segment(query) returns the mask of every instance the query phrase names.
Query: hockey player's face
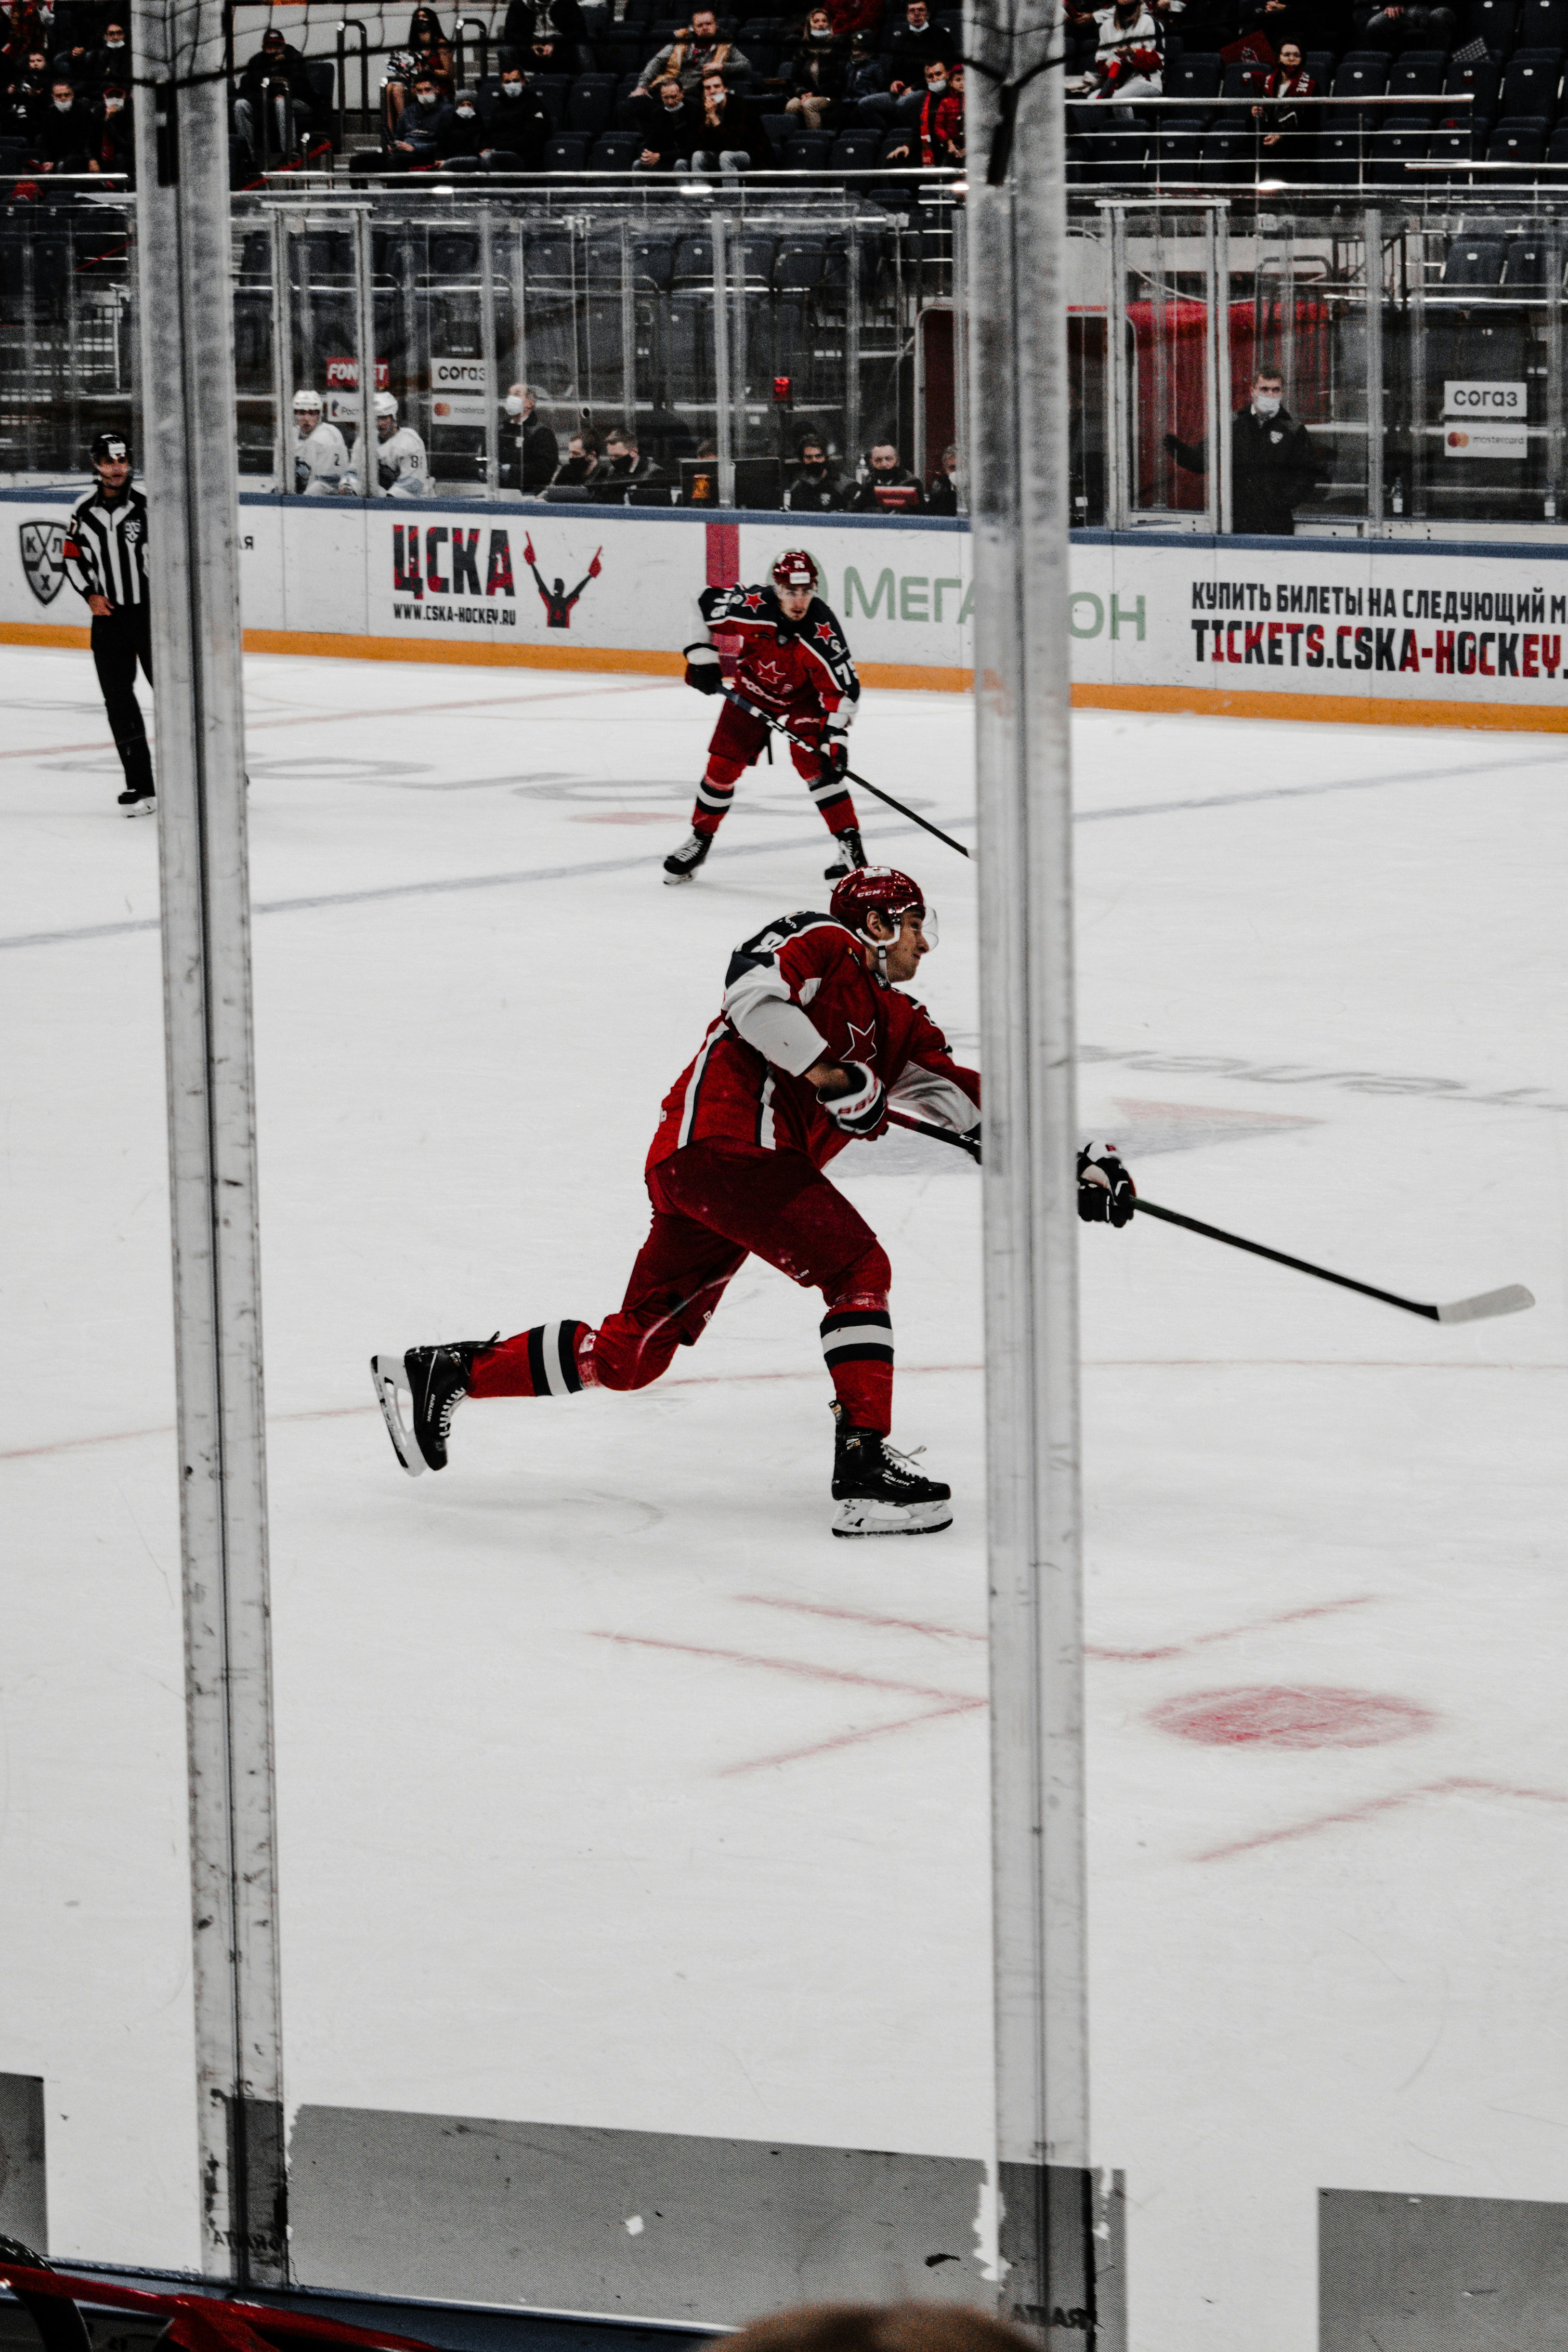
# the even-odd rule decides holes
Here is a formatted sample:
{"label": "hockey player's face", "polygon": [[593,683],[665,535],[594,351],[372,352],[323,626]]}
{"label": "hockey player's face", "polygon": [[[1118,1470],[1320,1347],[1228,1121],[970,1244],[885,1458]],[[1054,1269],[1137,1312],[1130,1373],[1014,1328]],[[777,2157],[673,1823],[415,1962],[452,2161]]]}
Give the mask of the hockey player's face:
{"label": "hockey player's face", "polygon": [[128,460],[105,458],[99,462],[97,468],[100,481],[106,489],[116,494],[124,488],[130,478],[132,469]]}
{"label": "hockey player's face", "polygon": [[379,439],[384,442],[390,438],[396,428],[396,419],[383,415],[377,418],[377,431]]}
{"label": "hockey player's face", "polygon": [[778,592],[781,609],[787,618],[797,620],[805,616],[812,599],[812,590],[802,587],[782,587]]}
{"label": "hockey player's face", "polygon": [[[915,976],[919,963],[930,949],[931,943],[925,935],[922,917],[910,910],[902,916],[899,930],[887,949],[885,961],[888,980],[897,985]],[[879,917],[872,916],[869,927],[878,938],[891,936],[889,929]]]}

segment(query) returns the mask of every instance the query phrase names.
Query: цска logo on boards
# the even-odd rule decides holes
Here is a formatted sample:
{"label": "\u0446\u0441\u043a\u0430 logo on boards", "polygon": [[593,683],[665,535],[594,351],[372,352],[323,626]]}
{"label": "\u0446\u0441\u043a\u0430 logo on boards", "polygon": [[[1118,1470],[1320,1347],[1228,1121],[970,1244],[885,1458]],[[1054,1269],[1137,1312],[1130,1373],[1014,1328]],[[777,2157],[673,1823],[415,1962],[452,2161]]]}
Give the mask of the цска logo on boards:
{"label": "\u0446\u0441\u043a\u0430 logo on boards", "polygon": [[36,598],[47,606],[60,592],[65,579],[63,554],[66,527],[59,521],[35,520],[22,523],[19,528],[20,550],[25,576]]}

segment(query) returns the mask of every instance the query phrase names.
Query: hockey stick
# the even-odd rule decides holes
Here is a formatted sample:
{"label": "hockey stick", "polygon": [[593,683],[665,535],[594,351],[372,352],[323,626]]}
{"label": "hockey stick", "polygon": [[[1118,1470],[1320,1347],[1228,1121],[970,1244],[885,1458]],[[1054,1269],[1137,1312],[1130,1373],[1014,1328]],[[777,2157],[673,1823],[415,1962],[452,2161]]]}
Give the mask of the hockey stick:
{"label": "hockey stick", "polygon": [[[1234,1234],[1136,1196],[1135,1208],[1142,1213],[1422,1317],[1446,1324],[1488,1319],[1521,1311],[1534,1306],[1534,1297],[1523,1286],[1514,1285],[1440,1305],[1417,1302]],[[981,1156],[979,1144],[969,1137],[889,1108],[889,1122],[963,1150],[978,1161]]]}
{"label": "hockey stick", "polygon": [[[966,857],[972,856],[969,849],[943,830],[852,770],[845,768],[843,779],[869,793]],[[797,735],[793,730],[725,682],[720,688],[728,701],[773,731],[810,751],[820,752],[820,747]]]}

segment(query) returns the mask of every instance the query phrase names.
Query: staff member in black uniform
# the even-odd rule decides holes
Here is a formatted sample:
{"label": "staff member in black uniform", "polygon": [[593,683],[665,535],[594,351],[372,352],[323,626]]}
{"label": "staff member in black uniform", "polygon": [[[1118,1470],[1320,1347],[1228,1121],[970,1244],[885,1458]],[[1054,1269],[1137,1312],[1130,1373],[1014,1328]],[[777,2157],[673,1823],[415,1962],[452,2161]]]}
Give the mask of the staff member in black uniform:
{"label": "staff member in black uniform", "polygon": [[96,485],[72,509],[63,550],[66,575],[89,605],[91,649],[109,720],[124,772],[125,786],[117,803],[129,814],[155,810],[155,785],[144,723],[134,688],[138,662],[152,684],[146,542],[148,509],[144,493],[132,486],[129,445],[121,435],[106,431],[94,437],[90,454]]}

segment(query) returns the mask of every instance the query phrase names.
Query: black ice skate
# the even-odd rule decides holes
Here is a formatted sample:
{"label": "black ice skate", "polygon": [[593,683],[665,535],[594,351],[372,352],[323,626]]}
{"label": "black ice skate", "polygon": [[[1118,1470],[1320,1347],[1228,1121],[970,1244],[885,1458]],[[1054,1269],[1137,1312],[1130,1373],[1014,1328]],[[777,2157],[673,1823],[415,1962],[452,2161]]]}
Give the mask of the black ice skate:
{"label": "black ice skate", "polygon": [[860,835],[857,828],[851,827],[834,835],[840,852],[838,859],[824,871],[824,878],[836,881],[843,878],[851,872],[864,868],[868,863]]}
{"label": "black ice skate", "polygon": [[[447,1466],[448,1437],[453,1412],[468,1391],[474,1357],[495,1343],[497,1333],[489,1341],[456,1343],[412,1349],[403,1355],[390,1354],[374,1356],[371,1364],[375,1389],[391,1441],[402,1466],[412,1477]],[[399,1389],[409,1392],[412,1423],[405,1423],[399,1404]]]}
{"label": "black ice skate", "polygon": [[155,788],[151,784],[128,784],[118,797],[117,805],[128,816],[155,814],[156,804]]}
{"label": "black ice skate", "polygon": [[711,836],[700,835],[693,831],[685,843],[663,861],[666,887],[672,887],[689,881],[704,862],[711,846]]}
{"label": "black ice skate", "polygon": [[910,1459],[894,1451],[877,1433],[850,1426],[839,1403],[832,1405],[837,1425],[832,1494],[841,1507],[831,1526],[834,1537],[855,1538],[937,1532],[952,1524],[951,1490],[947,1485],[925,1478],[913,1468]]}

